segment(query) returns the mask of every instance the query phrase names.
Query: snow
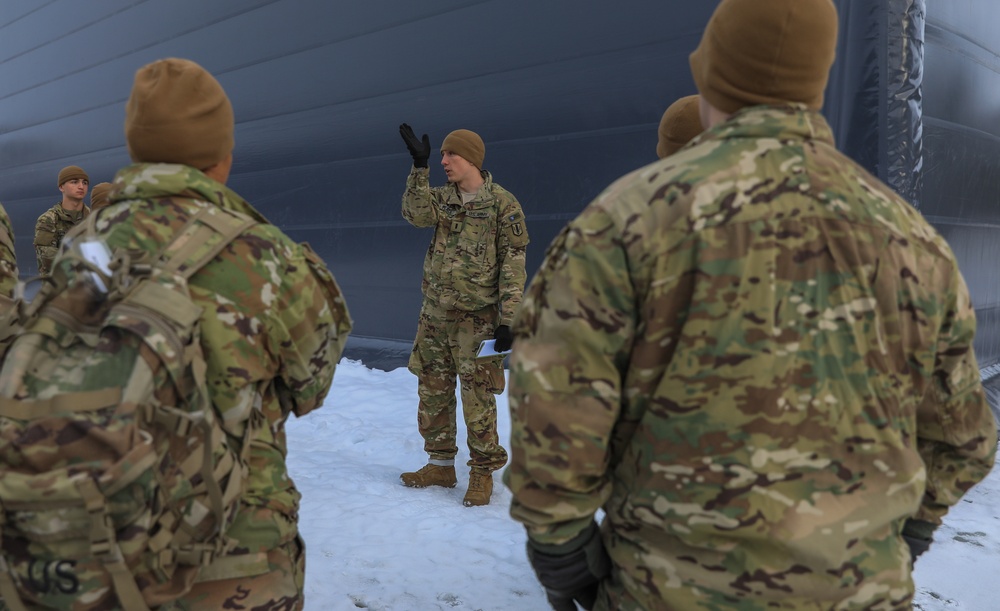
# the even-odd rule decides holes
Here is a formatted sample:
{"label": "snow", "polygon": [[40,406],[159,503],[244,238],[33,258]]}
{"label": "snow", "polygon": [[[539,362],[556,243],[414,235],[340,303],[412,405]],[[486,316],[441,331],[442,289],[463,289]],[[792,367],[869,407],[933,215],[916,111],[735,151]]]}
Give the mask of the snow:
{"label": "snow", "polygon": [[1000,608],[991,585],[1000,570],[1000,467],[995,466],[990,475],[965,495],[959,503],[949,511],[943,524],[935,534],[935,541],[928,552],[919,558],[914,575],[917,591],[914,608],[925,611],[952,610],[985,611]]}
{"label": "snow", "polygon": [[[508,517],[510,494],[496,472],[492,503],[484,507],[463,507],[462,500],[468,481],[464,426],[459,415],[458,485],[454,488],[408,489],[400,484],[399,473],[419,468],[427,462],[416,423],[416,378],[403,367],[388,372],[365,367],[361,362],[343,359],[324,407],[300,419],[291,418],[288,426],[289,470],[303,496],[300,527],[307,546],[306,611],[353,611],[357,609],[412,611],[449,610],[520,611],[548,610],[545,597],[526,559],[524,528]],[[983,610],[997,608],[989,585],[1000,567],[1000,468],[995,471],[949,513],[930,550],[918,562],[915,577],[918,593],[913,607],[922,611]],[[506,393],[497,397],[499,435],[508,448],[510,425]]]}

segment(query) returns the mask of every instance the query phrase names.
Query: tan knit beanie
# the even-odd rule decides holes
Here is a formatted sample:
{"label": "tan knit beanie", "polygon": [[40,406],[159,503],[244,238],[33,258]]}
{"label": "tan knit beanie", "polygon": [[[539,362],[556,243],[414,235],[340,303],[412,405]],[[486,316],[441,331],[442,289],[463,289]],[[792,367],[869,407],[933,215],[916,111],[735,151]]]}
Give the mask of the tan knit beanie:
{"label": "tan knit beanie", "polygon": [[485,154],[485,146],[483,141],[479,135],[469,130],[464,129],[461,129],[450,132],[445,138],[441,146],[441,150],[446,150],[459,155],[481,170],[483,166]]}
{"label": "tan knit beanie", "polygon": [[659,158],[663,158],[675,153],[692,139],[703,131],[700,116],[699,102],[700,96],[694,95],[680,98],[667,108],[661,119],[658,130],[658,140],[656,151]]}
{"label": "tan knit beanie", "polygon": [[89,177],[83,169],[74,165],[73,165],[62,168],[58,175],[57,187],[61,187],[67,181],[75,179],[83,179],[89,181]]}
{"label": "tan knit beanie", "polygon": [[831,0],[722,0],[711,17],[698,47],[690,56],[692,75],[701,95],[714,107],[725,113],[732,113],[746,106],[798,102],[817,110],[822,107],[829,71],[834,60],[838,28],[837,10]]}
{"label": "tan knit beanie", "polygon": [[112,186],[111,183],[103,182],[93,186],[91,192],[91,210],[94,211],[106,206],[109,205],[109,192]]}
{"label": "tan knit beanie", "polygon": [[130,156],[134,162],[178,163],[201,169],[209,168],[228,156],[234,148],[234,115],[230,101],[216,79],[199,65],[189,60],[169,58],[148,64],[137,71],[131,93],[126,105],[125,136]]}

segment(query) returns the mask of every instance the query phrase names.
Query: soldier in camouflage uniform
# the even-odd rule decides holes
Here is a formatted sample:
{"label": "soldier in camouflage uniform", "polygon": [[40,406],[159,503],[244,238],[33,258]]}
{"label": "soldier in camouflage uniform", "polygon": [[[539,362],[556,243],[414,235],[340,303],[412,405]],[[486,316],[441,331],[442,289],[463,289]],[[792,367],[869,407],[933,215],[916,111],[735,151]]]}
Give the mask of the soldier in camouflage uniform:
{"label": "soldier in camouflage uniform", "polygon": [[100,209],[109,205],[109,193],[112,186],[111,183],[105,182],[94,185],[91,191],[91,204],[90,208],[91,212],[95,212]]}
{"label": "soldier in camouflage uniform", "polygon": [[251,418],[265,422],[250,447],[248,479],[242,509],[227,534],[235,548],[202,570],[193,591],[171,607],[184,610],[259,609],[302,609],[305,557],[297,526],[300,494],[287,473],[285,423],[291,413],[301,417],[323,404],[351,325],[345,302],[331,273],[307,245],[295,243],[224,184],[231,168],[234,124],[231,104],[217,81],[196,63],[168,58],[139,69],[126,109],[125,134],[133,164],[115,175],[110,205],[98,212],[97,225],[110,247],[156,253],[201,207],[216,206],[247,215],[259,221],[189,280],[193,299],[205,309],[200,321],[208,390],[228,432],[237,440]]}
{"label": "soldier in camouflage uniform", "polygon": [[40,215],[36,222],[34,240],[39,276],[48,276],[51,272],[51,266],[64,236],[74,226],[88,216],[89,210],[84,203],[89,184],[89,178],[85,171],[77,166],[67,166],[58,173],[57,185],[62,194],[62,200]]}
{"label": "soldier in camouflage uniform", "polygon": [[403,484],[410,487],[455,486],[456,424],[456,376],[460,379],[462,405],[468,436],[470,480],[463,502],[466,506],[488,505],[493,489],[492,473],[507,463],[507,453],[498,441],[495,395],[504,391],[503,356],[475,358],[480,341],[495,338],[497,351],[509,350],[512,340],[510,326],[521,300],[525,279],[525,252],[529,240],[521,207],[513,195],[494,182],[490,173],[481,169],[486,151],[481,137],[466,129],[451,132],[441,144],[441,162],[450,184],[431,189],[428,179],[429,140],[426,134],[418,140],[409,126],[403,123],[399,130],[414,159],[402,200],[402,216],[415,227],[434,227],[434,233],[424,261],[422,287],[424,298],[408,369],[418,377],[418,425],[430,461],[418,471],[401,474]]}
{"label": "soldier in camouflage uniform", "polygon": [[2,205],[0,205],[0,296],[12,298],[18,279],[18,270],[16,262],[16,255],[14,245],[14,235],[10,219]]}
{"label": "soldier in camouflage uniform", "polygon": [[[836,44],[837,13],[829,0],[722,0],[690,60],[707,130],[681,151],[614,182],[555,239],[516,319],[509,397],[512,421],[511,462],[503,477],[513,494],[511,515],[527,527],[529,558],[554,607],[622,610],[679,609],[910,609],[913,595],[912,562],[947,512],[993,465],[997,439],[973,350],[975,315],[954,255],[940,235],[900,196],[835,149],[830,127],[818,112]],[[593,516],[600,508],[606,515],[600,527]]]}

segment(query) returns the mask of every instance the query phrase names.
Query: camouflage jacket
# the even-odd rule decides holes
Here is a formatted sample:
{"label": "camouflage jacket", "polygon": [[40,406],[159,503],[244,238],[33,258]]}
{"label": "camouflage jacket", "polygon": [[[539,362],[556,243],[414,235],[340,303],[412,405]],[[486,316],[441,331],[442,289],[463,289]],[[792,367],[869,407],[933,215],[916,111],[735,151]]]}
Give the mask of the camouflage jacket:
{"label": "camouflage jacket", "polygon": [[16,252],[14,246],[14,234],[10,219],[2,205],[0,205],[0,295],[7,297],[13,297],[15,287],[18,280],[18,270],[16,262]]}
{"label": "camouflage jacket", "polygon": [[511,512],[538,544],[561,545],[583,530],[601,507],[607,513],[601,529],[615,571],[604,585],[604,606],[617,609],[908,609],[913,592],[908,551],[899,533],[909,516],[934,523],[992,468],[997,439],[973,351],[975,315],[955,258],[944,240],[909,204],[834,148],[831,131],[820,114],[791,106],[746,108],[696,139],[679,153],[626,175],[608,188],[555,238],[516,318],[509,393],[512,423],[512,459],[504,478],[513,493]]}
{"label": "camouflage jacket", "polygon": [[290,413],[302,416],[323,404],[352,323],[338,285],[326,267],[307,245],[296,244],[232,190],[188,166],[165,164],[136,164],[118,171],[109,206],[98,211],[97,227],[111,247],[157,252],[201,206],[217,206],[249,215],[259,221],[189,280],[194,301],[205,308],[201,320],[202,344],[207,365],[206,384],[228,432],[239,439],[252,412],[259,410],[267,422],[250,447],[250,473],[243,510],[228,534],[238,542],[236,554],[248,554],[238,566],[215,563],[206,573],[214,578],[256,573],[268,567],[263,554],[296,536],[299,494],[287,472],[285,423]]}
{"label": "camouflage jacket", "polygon": [[424,297],[448,309],[475,311],[497,303],[500,311],[499,324],[511,325],[516,311],[520,304],[526,279],[525,262],[526,249],[529,239],[520,205],[513,195],[494,182],[488,172],[483,172],[485,182],[471,201],[464,204],[456,186],[452,184],[435,188],[429,186],[427,168],[412,168],[402,200],[402,216],[415,227],[434,227],[434,234],[424,261],[422,288]]}
{"label": "camouflage jacket", "polygon": [[60,201],[39,216],[36,222],[34,240],[39,275],[48,276],[51,272],[52,263],[58,253],[63,238],[68,231],[87,217],[90,211],[88,207],[84,205],[80,211],[70,211],[63,208]]}

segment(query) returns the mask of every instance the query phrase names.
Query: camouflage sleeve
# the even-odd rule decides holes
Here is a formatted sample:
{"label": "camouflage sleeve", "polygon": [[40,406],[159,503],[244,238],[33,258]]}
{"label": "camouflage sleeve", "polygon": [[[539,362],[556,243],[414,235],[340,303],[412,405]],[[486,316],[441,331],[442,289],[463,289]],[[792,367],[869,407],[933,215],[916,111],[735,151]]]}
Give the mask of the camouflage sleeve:
{"label": "camouflage sleeve", "polygon": [[51,272],[52,263],[58,253],[59,246],[56,235],[57,235],[54,217],[47,212],[41,215],[36,222],[34,238],[34,242],[38,267],[38,274],[42,276],[48,276]]}
{"label": "camouflage sleeve", "polygon": [[943,293],[950,296],[946,318],[938,339],[933,380],[917,412],[917,445],[927,471],[926,489],[922,504],[914,518],[939,525],[950,507],[957,503],[964,493],[988,474],[993,465],[997,444],[997,426],[985,397],[973,349],[976,321],[966,285],[956,268],[954,285]]}
{"label": "camouflage sleeve", "polygon": [[[321,261],[308,246],[297,244],[272,225],[258,225],[243,234],[216,262],[203,268],[192,280],[191,289],[198,302],[206,305],[206,314],[202,318],[202,340],[207,366],[206,379],[215,405],[223,416],[228,433],[239,437],[252,405],[253,391],[264,394],[264,411],[271,422],[282,422],[289,412],[302,415],[321,405],[328,392],[351,325],[350,318],[339,288]],[[273,384],[277,402],[270,402],[271,391],[262,387],[261,383]]]}
{"label": "camouflage sleeve", "polygon": [[16,252],[14,246],[14,234],[10,220],[4,208],[0,204],[0,295],[12,298],[18,279],[18,271],[16,261]]}
{"label": "camouflage sleeve", "polygon": [[499,324],[512,325],[514,316],[521,304],[526,277],[526,248],[530,240],[521,206],[515,198],[509,195],[509,201],[502,208],[499,224],[497,251],[498,257],[499,278],[498,282],[500,313]]}
{"label": "camouflage sleeve", "polygon": [[402,216],[412,225],[416,227],[434,227],[437,223],[437,191],[429,186],[429,169],[413,167],[407,179],[406,186],[402,199]]}
{"label": "camouflage sleeve", "polygon": [[281,326],[286,330],[287,340],[280,342],[282,352],[280,356],[281,368],[280,375],[290,391],[294,404],[293,411],[297,416],[301,416],[322,405],[331,385],[336,367],[353,324],[339,286],[325,264],[308,244],[294,244],[293,256],[297,258],[294,268],[302,271],[286,285],[286,301],[277,310]]}
{"label": "camouflage sleeve", "polygon": [[58,248],[46,246],[36,246],[35,248],[38,271],[38,275],[43,276],[50,276],[52,265],[58,252]]}
{"label": "camouflage sleeve", "polygon": [[611,494],[608,466],[613,432],[621,411],[623,377],[634,332],[636,316],[633,291],[626,272],[626,253],[615,225],[601,210],[590,208],[568,226],[550,246],[544,263],[533,280],[515,322],[516,344],[511,358],[509,399],[511,414],[511,462],[503,479],[512,492],[511,516],[525,525],[532,540],[542,544],[559,545],[575,537],[590,524],[592,517]]}

